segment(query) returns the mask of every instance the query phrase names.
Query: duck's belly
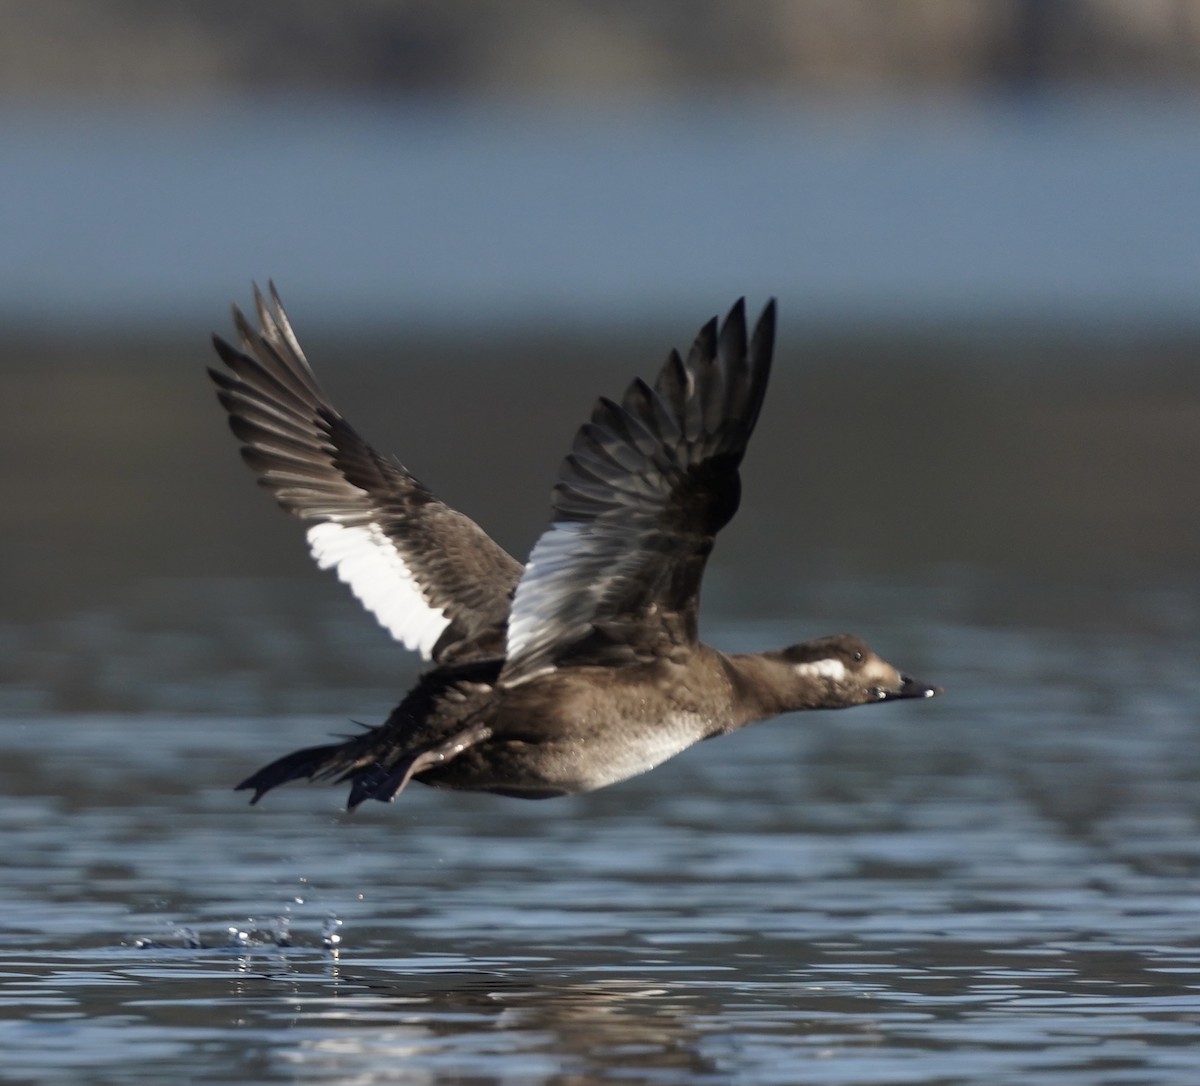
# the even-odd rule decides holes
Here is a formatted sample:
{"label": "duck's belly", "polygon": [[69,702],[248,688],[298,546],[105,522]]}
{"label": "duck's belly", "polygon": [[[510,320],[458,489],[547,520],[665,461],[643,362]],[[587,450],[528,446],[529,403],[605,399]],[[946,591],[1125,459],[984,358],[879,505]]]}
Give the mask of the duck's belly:
{"label": "duck's belly", "polygon": [[495,792],[518,797],[537,798],[589,792],[644,773],[691,746],[711,732],[711,719],[699,713],[675,712],[651,721],[627,718],[597,722],[581,722],[571,729],[500,729],[500,733],[436,771],[421,776],[423,780],[438,787]]}
{"label": "duck's belly", "polygon": [[710,721],[702,715],[693,713],[674,713],[668,717],[643,726],[626,721],[621,727],[606,728],[563,743],[561,747],[552,743],[546,761],[545,769],[561,783],[572,785],[572,792],[592,791],[649,771],[693,745],[708,734]]}

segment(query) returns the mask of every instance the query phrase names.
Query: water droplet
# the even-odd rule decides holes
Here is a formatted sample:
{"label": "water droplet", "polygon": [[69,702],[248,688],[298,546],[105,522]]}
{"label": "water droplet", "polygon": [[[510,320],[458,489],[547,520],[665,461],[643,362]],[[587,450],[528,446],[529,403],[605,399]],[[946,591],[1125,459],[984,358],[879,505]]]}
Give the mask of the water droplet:
{"label": "water droplet", "polygon": [[251,937],[249,932],[236,926],[229,926],[227,929],[229,945],[245,947],[251,945]]}
{"label": "water droplet", "polygon": [[336,952],[342,941],[342,936],[339,929],[343,926],[343,921],[331,912],[326,918],[322,930],[323,945]]}

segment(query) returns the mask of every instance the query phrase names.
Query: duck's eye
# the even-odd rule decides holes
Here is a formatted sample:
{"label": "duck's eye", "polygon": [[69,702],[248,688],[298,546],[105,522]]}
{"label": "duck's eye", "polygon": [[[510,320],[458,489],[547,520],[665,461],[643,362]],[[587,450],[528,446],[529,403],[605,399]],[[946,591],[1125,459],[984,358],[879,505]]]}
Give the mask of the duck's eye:
{"label": "duck's eye", "polygon": [[854,662],[862,662],[864,658],[864,653],[860,650],[856,650],[853,655]]}

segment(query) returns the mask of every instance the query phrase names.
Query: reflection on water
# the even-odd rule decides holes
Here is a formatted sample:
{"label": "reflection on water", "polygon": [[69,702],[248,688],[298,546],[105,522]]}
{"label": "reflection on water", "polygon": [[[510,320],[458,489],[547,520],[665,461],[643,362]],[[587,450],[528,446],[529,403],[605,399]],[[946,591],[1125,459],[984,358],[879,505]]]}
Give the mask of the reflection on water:
{"label": "reflection on water", "polygon": [[[0,822],[5,842],[0,880],[0,1032],[7,1079],[80,1082],[263,1081],[892,1083],[1033,1080],[1050,1083],[1194,1083],[1200,1034],[1200,835],[1197,635],[1179,624],[1200,602],[1197,585],[1157,594],[1103,593],[1082,625],[1017,622],[1038,608],[1015,579],[1006,583],[1009,621],[995,621],[997,601],[961,575],[926,585],[847,580],[809,586],[807,622],[833,625],[834,613],[949,691],[933,703],[793,717],[696,748],[648,775],[593,795],[538,803],[411,789],[395,804],[339,814],[340,789],[290,786],[251,809],[228,786],[268,757],[385,710],[406,679],[383,689],[393,658],[375,654],[376,631],[365,621],[340,628],[339,609],[296,611],[293,583],[179,581],[149,594],[171,602],[158,617],[187,615],[191,638],[159,637],[137,600],[86,622],[143,700],[118,712],[8,713],[0,725]],[[730,647],[780,641],[781,622],[716,622],[711,638]],[[301,678],[307,662],[334,641],[355,667]],[[252,682],[229,679],[230,661],[259,643]],[[170,709],[206,691],[215,700],[205,716]],[[32,707],[54,701],[33,679],[19,698]],[[1097,622],[1099,615],[1143,615],[1138,629]],[[334,954],[327,942],[332,917],[343,940]]]}

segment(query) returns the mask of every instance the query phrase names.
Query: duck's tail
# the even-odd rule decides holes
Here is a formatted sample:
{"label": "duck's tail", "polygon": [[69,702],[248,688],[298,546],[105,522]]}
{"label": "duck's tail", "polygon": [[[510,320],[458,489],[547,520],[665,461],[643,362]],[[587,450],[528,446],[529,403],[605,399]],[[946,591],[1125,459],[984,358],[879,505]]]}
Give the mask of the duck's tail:
{"label": "duck's tail", "polygon": [[352,781],[347,807],[351,811],[368,798],[390,803],[415,775],[451,761],[465,750],[491,737],[491,729],[485,724],[475,721],[437,742],[424,744],[414,749],[398,746],[388,724],[337,743],[304,748],[270,763],[236,786],[235,790],[253,790],[252,805],[268,791],[280,785],[296,779]]}
{"label": "duck's tail", "polygon": [[363,737],[357,737],[341,742],[304,748],[273,761],[238,784],[234,790],[254,790],[250,803],[255,804],[271,789],[294,780],[348,779],[378,764],[375,755],[368,750],[364,750]]}

